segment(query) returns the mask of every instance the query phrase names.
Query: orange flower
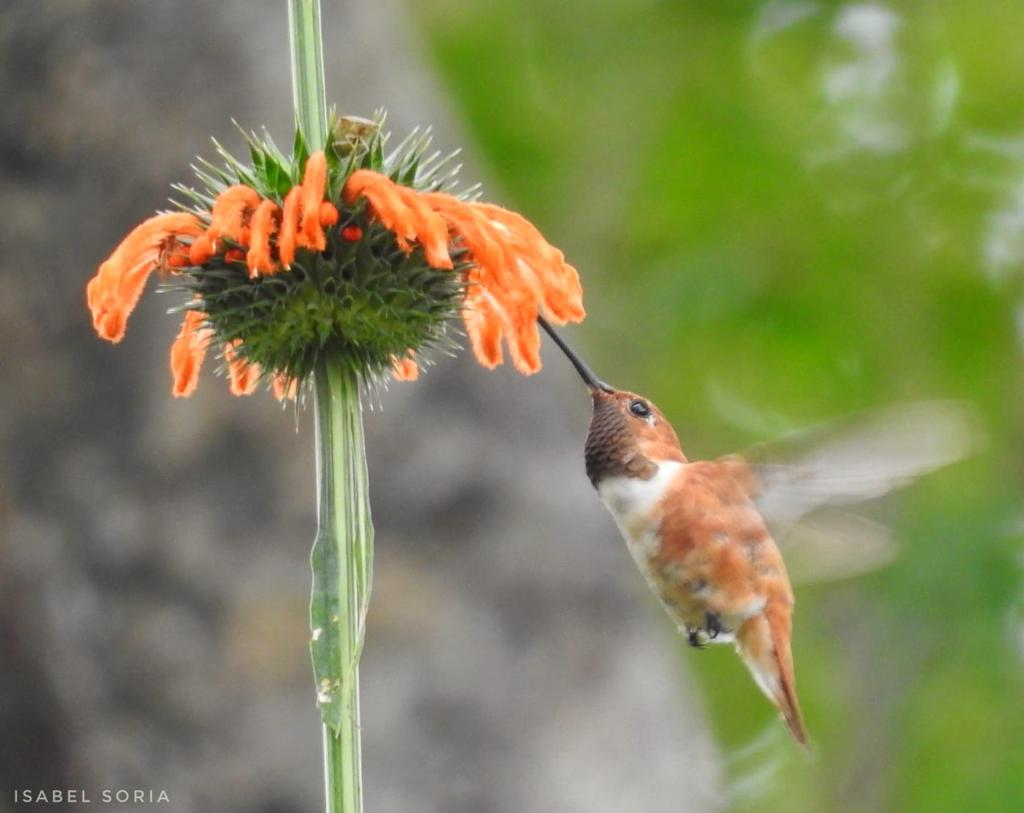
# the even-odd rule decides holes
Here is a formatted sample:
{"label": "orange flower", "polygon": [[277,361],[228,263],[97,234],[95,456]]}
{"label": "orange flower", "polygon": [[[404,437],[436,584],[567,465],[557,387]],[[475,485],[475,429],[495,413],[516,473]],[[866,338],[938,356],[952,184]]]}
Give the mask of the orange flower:
{"label": "orange flower", "polygon": [[[454,269],[450,246],[461,249],[467,262],[463,316],[473,352],[481,364],[491,369],[503,361],[503,342],[517,370],[527,374],[540,370],[540,338],[536,319],[541,315],[556,324],[583,320],[582,293],[577,272],[531,223],[520,215],[494,205],[464,201],[442,192],[422,192],[393,182],[387,175],[361,168],[349,176],[342,190],[342,202],[350,207],[363,198],[369,215],[394,234],[399,247],[409,255],[418,244],[428,265],[435,269]],[[337,206],[325,198],[328,188],[328,162],[322,150],[308,157],[301,183],[290,188],[280,206],[242,182],[228,187],[216,194],[207,219],[203,212],[156,215],[135,228],[105,261],[87,287],[87,300],[98,335],[116,343],[123,337],[126,323],[153,269],[193,275],[214,258],[230,267],[245,262],[250,280],[290,268],[300,247],[321,253],[327,249],[327,231],[342,220]],[[195,390],[201,365],[220,317],[206,313],[208,293],[187,312],[170,354],[175,396],[187,396]],[[240,352],[244,337],[223,346],[231,392],[239,396],[253,392],[264,371]],[[392,373],[398,380],[413,381],[420,374],[414,348],[391,358]],[[267,370],[277,398],[296,398],[299,380],[276,366]],[[365,236],[357,218],[348,217],[339,237],[346,242],[358,242]]]}
{"label": "orange flower", "polygon": [[320,204],[319,211],[319,225],[324,228],[327,228],[334,225],[338,222],[340,216],[336,207],[332,204],[325,201]]}
{"label": "orange flower", "polygon": [[273,392],[278,401],[288,400],[296,400],[297,394],[298,382],[294,379],[290,379],[285,375],[279,374],[274,376],[273,381]]}
{"label": "orange flower", "polygon": [[586,316],[582,303],[582,289],[577,271],[565,262],[564,254],[546,241],[537,228],[520,214],[491,204],[473,204],[507,237],[521,271],[521,279],[531,290],[543,307],[545,317],[559,324],[581,321]]}
{"label": "orange flower", "polygon": [[366,198],[374,213],[384,226],[394,233],[401,248],[406,251],[411,251],[410,241],[418,241],[423,248],[427,263],[436,268],[453,268],[448,252],[447,241],[448,230],[443,219],[426,205],[419,193],[412,189],[398,185],[385,176],[370,170],[357,170],[348,178],[343,191],[343,200],[350,205],[361,196]]}
{"label": "orange flower", "polygon": [[237,244],[248,244],[248,221],[252,210],[260,200],[259,194],[248,186],[242,185],[234,185],[222,191],[217,197],[212,208],[210,225],[202,236],[193,242],[189,256],[193,265],[202,265],[218,252],[218,240],[226,236]]}
{"label": "orange flower", "polygon": [[187,311],[180,331],[171,349],[171,366],[173,378],[172,394],[176,397],[188,397],[194,392],[198,384],[199,373],[207,351],[211,330],[203,327],[204,315],[201,311],[193,309]]}
{"label": "orange flower", "polygon": [[[278,257],[286,267],[293,261],[296,245],[323,251],[326,243],[324,228],[336,224],[340,216],[335,206],[324,200],[327,166],[323,151],[309,156],[302,184],[289,191],[283,213],[276,203],[262,198],[256,190],[239,183],[219,192],[211,208],[209,225],[205,229],[198,215],[187,213],[160,214],[140,224],[123,240],[87,285],[87,301],[97,334],[115,343],[124,337],[126,323],[154,269],[177,271],[186,265],[201,266],[222,251],[224,261],[247,261],[250,278],[277,270],[271,243],[279,222]],[[211,332],[202,326],[205,316],[199,309],[188,310],[171,354],[174,396],[189,396],[195,389]],[[260,368],[243,360],[232,345],[224,347],[232,393],[250,394],[260,378]],[[295,397],[295,383],[274,382],[279,397]],[[248,250],[224,247],[224,238]]]}
{"label": "orange flower", "polygon": [[272,257],[270,240],[276,228],[276,220],[280,215],[280,209],[273,201],[263,200],[257,207],[252,217],[250,234],[251,242],[247,257],[247,262],[250,278],[257,277],[260,273],[271,274],[277,269]]}
{"label": "orange flower", "polygon": [[229,383],[230,392],[235,396],[249,395],[254,392],[258,384],[261,372],[259,366],[249,362],[238,353],[237,348],[241,342],[237,340],[224,346],[224,357],[228,365]]}
{"label": "orange flower", "polygon": [[500,364],[503,358],[501,343],[505,321],[502,312],[498,310],[491,295],[481,287],[475,286],[467,290],[463,316],[473,352],[479,363],[491,370]]}
{"label": "orange flower", "polygon": [[405,382],[409,382],[417,380],[419,375],[419,368],[415,360],[413,351],[409,350],[409,355],[403,358],[393,358],[391,367],[394,378],[399,381]]}
{"label": "orange flower", "polygon": [[302,213],[300,245],[315,251],[323,251],[326,247],[326,238],[320,223],[320,208],[323,201],[327,176],[327,166],[325,152],[319,151],[309,156],[305,169],[301,192],[301,203]]}
{"label": "orange flower", "polygon": [[325,153],[319,150],[310,156],[306,165],[302,184],[291,189],[285,197],[278,242],[278,255],[283,266],[288,269],[294,261],[296,248],[307,248],[314,251],[323,251],[326,247],[326,237],[324,229],[337,223],[339,216],[337,208],[329,202],[323,200],[326,188],[327,168]]}
{"label": "orange flower", "polygon": [[288,269],[294,261],[297,241],[302,193],[302,187],[293,187],[287,194],[284,200],[281,228],[278,237],[278,249],[280,262],[284,268]]}
{"label": "orange flower", "polygon": [[202,224],[195,215],[184,213],[168,213],[154,216],[133,229],[103,264],[87,285],[87,303],[92,315],[94,328],[101,337],[115,343],[123,338],[128,317],[134,309],[152,271],[158,268],[163,270],[177,265],[186,245],[179,242],[179,238],[196,238],[203,232]]}
{"label": "orange flower", "polygon": [[216,245],[216,240],[226,237],[239,244],[248,243],[247,230],[248,221],[252,211],[261,201],[259,194],[253,189],[244,185],[236,185],[227,188],[217,196],[211,214],[211,223],[206,233],[207,238]]}
{"label": "orange flower", "polygon": [[[286,194],[283,213],[274,202],[260,197],[259,193],[244,184],[229,186],[217,195],[212,208],[209,228],[192,243],[188,256],[193,265],[200,266],[222,251],[219,241],[225,238],[248,249],[245,256],[251,279],[262,273],[272,274],[277,270],[272,254],[271,240],[280,221],[278,239],[278,258],[286,269],[293,263],[297,247],[321,252],[327,247],[324,228],[335,224],[340,216],[335,206],[323,198],[326,190],[327,166],[324,151],[318,151],[308,158],[302,183]],[[237,255],[225,255],[226,260],[237,259]]]}
{"label": "orange flower", "polygon": [[[374,216],[397,237],[400,246],[410,251],[413,239],[422,245],[427,262],[438,269],[452,267],[447,248],[447,236],[460,240],[474,265],[468,272],[464,319],[475,357],[489,368],[502,362],[501,341],[504,337],[516,368],[527,375],[540,369],[540,338],[536,323],[538,314],[557,324],[581,321],[585,314],[582,304],[582,291],[577,271],[565,261],[563,253],[549,244],[535,227],[521,215],[490,204],[466,202],[446,193],[421,193],[395,183],[383,174],[361,169],[350,176],[343,191],[344,202],[351,204],[360,196],[365,198]],[[447,235],[442,244],[438,235],[438,219],[444,224]]]}

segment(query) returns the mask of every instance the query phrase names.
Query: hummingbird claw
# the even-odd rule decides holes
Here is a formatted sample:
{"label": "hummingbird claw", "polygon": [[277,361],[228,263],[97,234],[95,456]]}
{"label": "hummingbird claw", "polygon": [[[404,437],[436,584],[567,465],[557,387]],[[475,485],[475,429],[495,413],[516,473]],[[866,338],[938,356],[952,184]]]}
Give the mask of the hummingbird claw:
{"label": "hummingbird claw", "polygon": [[705,647],[708,643],[718,638],[720,634],[729,632],[723,625],[719,616],[715,613],[711,612],[706,612],[703,627],[692,627],[687,625],[686,630],[688,643],[692,647],[700,649]]}
{"label": "hummingbird claw", "polygon": [[708,611],[705,616],[705,630],[709,639],[714,641],[725,629],[718,615]]}

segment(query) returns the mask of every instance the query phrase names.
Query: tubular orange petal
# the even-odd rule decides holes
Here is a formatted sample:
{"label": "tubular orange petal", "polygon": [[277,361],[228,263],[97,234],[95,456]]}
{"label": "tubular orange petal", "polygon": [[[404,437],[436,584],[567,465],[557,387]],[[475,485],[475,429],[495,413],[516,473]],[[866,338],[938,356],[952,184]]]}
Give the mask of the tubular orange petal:
{"label": "tubular orange petal", "polygon": [[327,228],[334,225],[338,222],[340,216],[337,208],[330,202],[325,201],[320,204],[319,213],[319,223],[321,227]]}
{"label": "tubular orange petal", "polygon": [[212,249],[216,252],[216,241],[224,237],[243,245],[247,242],[246,227],[249,214],[260,202],[260,195],[253,189],[245,185],[234,185],[222,191],[215,200],[211,213],[211,223],[206,233]]}
{"label": "tubular orange petal", "polygon": [[207,351],[210,331],[202,326],[205,316],[200,310],[187,310],[180,332],[171,348],[171,367],[173,379],[172,393],[176,397],[188,397],[194,392],[198,384],[199,373]]}
{"label": "tubular orange petal", "polygon": [[[575,267],[565,264],[564,279],[565,286],[564,293],[566,308],[564,322],[582,322],[586,315],[582,300],[582,287],[578,273]],[[558,314],[552,313],[553,317],[559,318]]]}
{"label": "tubular orange petal", "polygon": [[372,203],[366,192],[375,194],[375,190],[386,190],[390,188],[388,184],[382,182],[388,179],[379,173],[365,169],[360,169],[352,173],[346,181],[342,191],[342,199],[345,204],[352,205],[361,196],[366,197]]}
{"label": "tubular orange petal", "polygon": [[502,286],[508,283],[508,276],[505,269],[514,263],[514,258],[507,243],[496,234],[488,218],[471,206],[450,195],[439,193],[430,193],[423,196],[426,203],[441,215],[453,235],[461,238],[479,272],[478,277],[483,284]]}
{"label": "tubular orange petal", "polygon": [[520,260],[516,270],[524,285],[534,289],[540,302],[543,306],[544,315],[556,323],[563,324],[568,321],[581,321],[585,315],[582,305],[582,290],[576,270],[565,262],[563,253],[548,243],[534,225],[519,214],[491,204],[475,203],[471,205],[479,209],[493,222],[506,231],[508,238]]}
{"label": "tubular orange petal", "polygon": [[361,196],[365,198],[377,219],[387,228],[395,234],[399,246],[406,252],[411,251],[410,241],[417,240],[422,246],[428,263],[435,268],[453,268],[447,248],[447,227],[443,219],[426,204],[421,195],[414,190],[398,185],[382,174],[367,170],[357,170],[349,178],[343,191],[343,199],[350,205]]}
{"label": "tubular orange petal", "polygon": [[419,376],[419,368],[411,354],[403,358],[392,358],[391,368],[393,376],[396,380],[404,382],[409,382],[417,380]]}
{"label": "tubular orange petal", "polygon": [[514,365],[519,372],[528,375],[537,372],[541,367],[539,353],[541,343],[536,321],[538,313],[537,303],[526,291],[513,289],[508,300],[502,303],[508,316],[507,330],[509,351]]}
{"label": "tubular orange petal", "polygon": [[259,366],[248,361],[237,352],[237,345],[241,343],[237,341],[224,345],[224,356],[228,365],[229,383],[230,392],[236,396],[248,396],[254,392],[258,384],[261,372]]}
{"label": "tubular orange petal", "polygon": [[308,239],[305,231],[300,228],[297,232],[296,237],[296,246],[303,248],[307,248],[313,251],[320,252],[326,250],[326,236],[323,230],[317,226],[317,233],[313,240]]}
{"label": "tubular orange petal", "polygon": [[299,244],[317,251],[323,251],[326,245],[324,232],[320,223],[320,206],[323,201],[327,176],[327,165],[325,153],[321,150],[310,155],[306,164],[302,185],[301,207],[302,211],[301,236]]}
{"label": "tubular orange petal", "polygon": [[100,337],[116,344],[122,340],[126,331],[126,325],[127,319],[124,311],[120,310],[112,310],[104,313],[98,318],[94,317],[93,324],[95,330]]}
{"label": "tubular orange petal", "polygon": [[273,392],[277,400],[282,401],[286,399],[295,400],[297,395],[297,380],[291,379],[284,375],[279,374],[274,376],[273,381]]}
{"label": "tubular orange petal", "polygon": [[503,318],[496,310],[489,295],[484,291],[470,292],[467,295],[463,316],[468,336],[475,356],[481,365],[491,369],[501,364],[503,360],[501,341],[503,333]]}
{"label": "tubular orange petal", "polygon": [[398,192],[412,216],[412,227],[416,238],[422,247],[428,264],[434,268],[451,269],[453,264],[448,251],[448,228],[443,218],[436,213],[424,200],[421,194],[410,188],[398,186]]}
{"label": "tubular orange petal", "polygon": [[280,211],[277,205],[271,200],[263,200],[256,209],[251,220],[251,244],[246,258],[250,278],[254,278],[261,273],[270,274],[277,270],[272,257],[270,239],[276,228],[276,219]]}
{"label": "tubular orange petal", "polygon": [[296,186],[291,189],[285,197],[278,242],[278,252],[281,263],[286,269],[290,267],[295,258],[296,245],[299,226],[299,219],[302,191],[302,187]]}
{"label": "tubular orange petal", "polygon": [[207,262],[214,254],[214,243],[203,233],[193,241],[189,251],[189,260],[192,265],[196,266],[200,266]]}
{"label": "tubular orange petal", "polygon": [[467,292],[465,323],[475,354],[484,366],[492,367],[501,360],[500,341],[503,333],[507,339],[513,363],[520,372],[530,374],[540,369],[540,337],[535,323],[539,310],[555,322],[578,321],[583,318],[582,293],[576,271],[564,261],[564,255],[545,240],[538,230],[521,215],[490,204],[464,203],[446,193],[424,194],[424,200],[444,217],[452,234],[460,237],[474,265],[468,276],[468,283],[481,289],[477,293]]}
{"label": "tubular orange petal", "polygon": [[347,179],[343,192],[343,200],[350,205],[361,196],[365,198],[377,219],[388,229],[394,233],[401,248],[406,251],[411,251],[409,241],[416,238],[412,220],[412,215],[399,192],[398,187],[386,177],[370,170],[357,170]]}
{"label": "tubular orange petal", "polygon": [[174,255],[178,237],[198,237],[202,231],[202,225],[196,216],[186,213],[165,213],[148,219],[131,231],[98,270],[87,286],[87,302],[92,315],[94,328],[101,337],[116,343],[123,338],[127,318],[134,309],[151,273],[158,265]]}

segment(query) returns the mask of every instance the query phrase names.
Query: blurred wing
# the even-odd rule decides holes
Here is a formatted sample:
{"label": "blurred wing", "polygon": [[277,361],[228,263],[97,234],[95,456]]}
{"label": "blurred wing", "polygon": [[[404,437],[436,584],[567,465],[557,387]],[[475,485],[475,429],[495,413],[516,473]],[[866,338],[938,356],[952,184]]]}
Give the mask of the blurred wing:
{"label": "blurred wing", "polygon": [[776,535],[776,541],[783,555],[790,580],[794,583],[812,583],[852,578],[888,566],[899,554],[899,545],[888,528],[865,518],[835,509],[819,509]]}
{"label": "blurred wing", "polygon": [[981,443],[976,417],[966,404],[952,401],[931,401],[904,404],[856,418],[842,420],[811,430],[797,433],[777,442],[756,447],[746,458],[752,467],[757,480],[752,495],[767,523],[784,526],[795,522],[819,507],[830,505],[847,505],[876,498],[907,484],[917,477],[947,465],[974,452]]}

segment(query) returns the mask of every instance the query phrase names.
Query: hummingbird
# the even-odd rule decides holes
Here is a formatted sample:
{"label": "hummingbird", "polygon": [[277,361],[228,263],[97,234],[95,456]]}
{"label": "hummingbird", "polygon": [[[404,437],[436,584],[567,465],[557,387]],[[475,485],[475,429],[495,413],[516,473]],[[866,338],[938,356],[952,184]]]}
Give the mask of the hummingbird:
{"label": "hummingbird", "polygon": [[788,465],[751,461],[735,455],[713,460],[689,461],[671,424],[649,398],[614,388],[598,378],[542,317],[538,321],[572,363],[589,388],[593,410],[585,445],[586,474],[623,535],[629,552],[648,585],[690,645],[698,648],[710,643],[731,643],[765,697],[775,706],[795,740],[806,748],[808,739],[797,695],[791,640],[794,596],[785,562],[769,525],[773,517],[791,525],[821,505],[851,503],[878,496],[918,474],[959,458],[967,452],[968,420],[963,409],[949,402],[922,403],[899,410],[855,435],[825,444]]}

